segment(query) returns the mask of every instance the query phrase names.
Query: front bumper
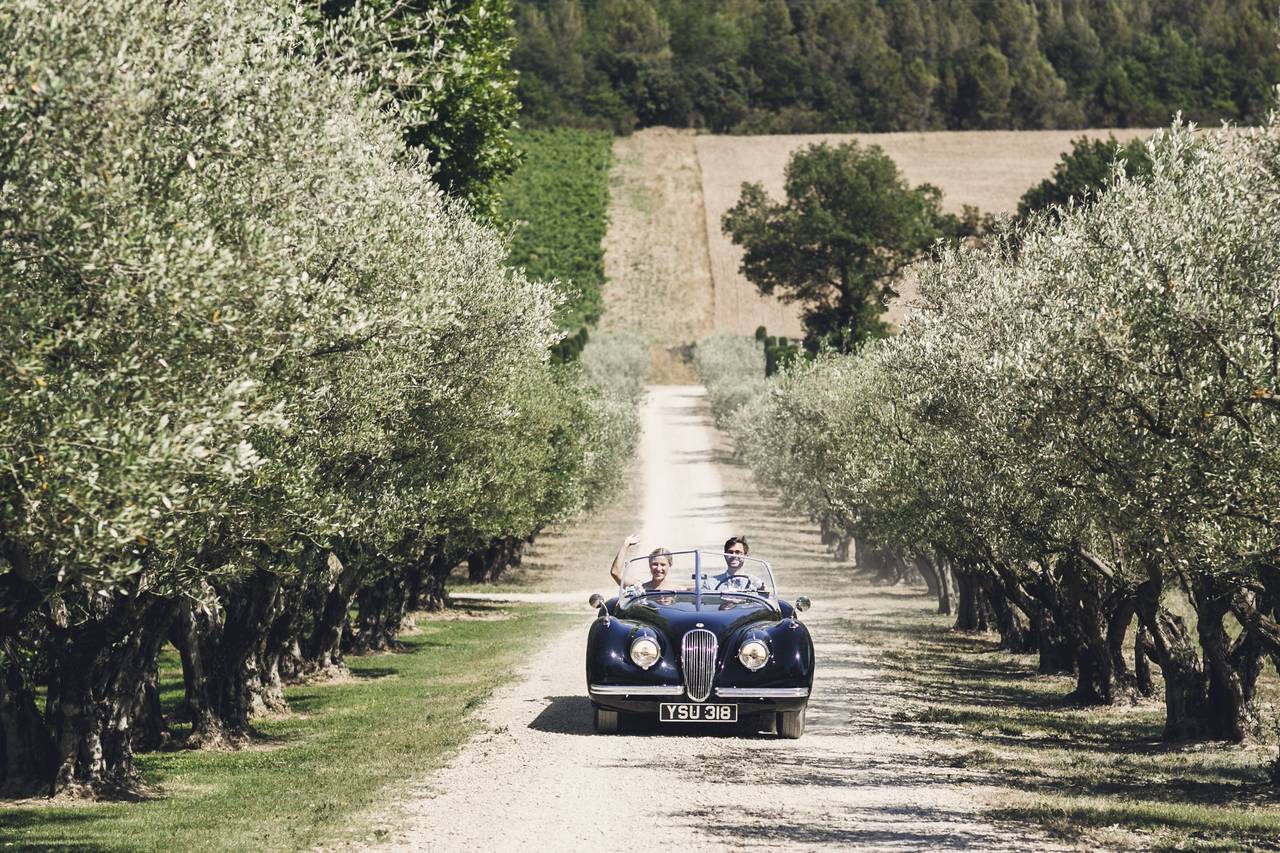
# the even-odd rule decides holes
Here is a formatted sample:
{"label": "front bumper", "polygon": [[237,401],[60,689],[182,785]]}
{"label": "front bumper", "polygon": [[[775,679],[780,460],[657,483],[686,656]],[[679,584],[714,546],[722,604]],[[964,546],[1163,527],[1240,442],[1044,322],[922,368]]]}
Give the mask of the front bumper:
{"label": "front bumper", "polygon": [[[594,705],[608,709],[636,713],[658,713],[661,702],[691,702],[682,685],[610,685],[590,684],[587,689]],[[739,715],[803,709],[807,703],[810,691],[809,687],[716,687],[705,702],[713,704],[731,703],[739,705]]]}

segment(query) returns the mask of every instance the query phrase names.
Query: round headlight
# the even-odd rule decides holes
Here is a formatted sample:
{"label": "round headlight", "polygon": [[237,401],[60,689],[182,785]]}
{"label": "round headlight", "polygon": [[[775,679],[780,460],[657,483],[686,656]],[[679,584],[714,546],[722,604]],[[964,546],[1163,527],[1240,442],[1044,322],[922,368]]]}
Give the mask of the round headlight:
{"label": "round headlight", "polygon": [[750,639],[743,643],[739,650],[738,657],[743,666],[752,671],[759,670],[768,662],[769,652],[765,644],[760,639]]}
{"label": "round headlight", "polygon": [[659,648],[654,638],[643,636],[634,640],[630,649],[630,657],[634,663],[644,669],[648,669],[656,663],[660,656]]}

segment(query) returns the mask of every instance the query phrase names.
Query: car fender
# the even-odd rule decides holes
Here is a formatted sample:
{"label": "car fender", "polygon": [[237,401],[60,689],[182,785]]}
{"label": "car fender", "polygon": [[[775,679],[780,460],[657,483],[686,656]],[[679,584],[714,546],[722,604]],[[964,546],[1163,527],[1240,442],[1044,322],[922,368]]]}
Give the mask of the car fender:
{"label": "car fender", "polygon": [[[752,625],[734,633],[725,645],[718,684],[740,687],[811,687],[815,668],[815,656],[811,637],[805,624],[794,618],[787,618],[773,623]],[[742,665],[737,656],[740,646],[753,636],[763,637],[770,650],[770,661],[759,670],[753,672]]]}
{"label": "car fender", "polygon": [[[586,658],[586,675],[588,684],[630,684],[639,685],[680,683],[679,651],[663,633],[644,623],[607,616],[595,620],[589,631]],[[661,655],[658,661],[647,670],[632,662],[629,654],[631,643],[640,635],[651,636],[657,640]]]}

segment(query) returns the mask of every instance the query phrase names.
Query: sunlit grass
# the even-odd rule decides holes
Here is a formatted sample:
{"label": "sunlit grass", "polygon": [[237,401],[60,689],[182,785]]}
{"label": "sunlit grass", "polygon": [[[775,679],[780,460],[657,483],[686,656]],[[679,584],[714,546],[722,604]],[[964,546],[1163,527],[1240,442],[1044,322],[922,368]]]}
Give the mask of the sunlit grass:
{"label": "sunlit grass", "polygon": [[[256,722],[258,738],[243,750],[216,752],[175,751],[144,754],[137,758],[150,795],[138,801],[48,806],[34,803],[0,810],[0,846],[26,850],[267,850],[304,848],[361,831],[358,817],[384,802],[393,783],[424,775],[442,764],[480,725],[470,712],[509,676],[529,641],[561,627],[562,618],[536,608],[502,605],[505,618],[422,620],[398,652],[350,658],[351,679],[291,688],[287,692],[292,714]],[[178,697],[177,671],[168,665],[164,671],[166,700]]]}
{"label": "sunlit grass", "polygon": [[999,819],[1038,823],[1063,838],[1077,838],[1091,830],[1097,832],[1099,842],[1153,849],[1239,850],[1256,849],[1274,849],[1280,836],[1280,813],[1256,807],[1214,806],[1183,802],[1118,801],[1111,797],[1061,796],[1049,795],[995,809],[993,815]]}

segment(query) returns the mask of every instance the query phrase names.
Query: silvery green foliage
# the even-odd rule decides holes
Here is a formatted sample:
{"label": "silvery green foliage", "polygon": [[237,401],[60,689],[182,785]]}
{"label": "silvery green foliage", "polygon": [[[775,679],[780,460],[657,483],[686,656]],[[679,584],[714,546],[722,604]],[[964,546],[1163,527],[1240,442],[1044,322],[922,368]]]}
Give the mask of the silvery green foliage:
{"label": "silvery green foliage", "polygon": [[451,196],[465,198],[477,209],[490,214],[496,199],[496,183],[514,168],[518,158],[510,137],[519,107],[514,92],[516,77],[509,62],[513,42],[509,0],[355,0],[338,3],[313,0],[301,8],[326,29],[326,57],[341,74],[359,68],[368,92],[394,113],[404,130],[405,141],[431,160],[434,180]]}
{"label": "silvery green foliage", "polygon": [[774,382],[762,410],[738,431],[759,476],[814,514],[836,513],[877,544],[902,547],[922,541],[962,554],[1018,565],[1050,553],[1083,548],[1103,555],[1139,579],[1152,565],[1219,580],[1247,575],[1274,559],[1280,546],[1280,423],[1277,408],[1280,283],[1280,132],[1274,123],[1258,131],[1205,133],[1177,125],[1152,141],[1153,176],[1137,184],[1120,175],[1089,210],[1064,211],[1061,224],[1039,219],[1012,241],[996,240],[989,250],[951,249],[921,269],[922,307],[899,336],[852,356],[820,360]]}
{"label": "silvery green foliage", "polygon": [[637,406],[644,394],[649,365],[648,347],[642,337],[630,332],[601,330],[591,337],[582,350],[579,361],[593,384],[602,388],[611,388],[613,393]]}
{"label": "silvery green foliage", "polygon": [[640,423],[636,412],[644,397],[649,366],[649,350],[642,338],[631,333],[600,331],[587,342],[578,360],[581,371],[580,381],[586,390],[583,396],[588,402],[587,412],[578,421],[576,438],[582,449],[585,470],[578,483],[583,495],[578,510],[593,508],[616,494],[623,486],[628,462],[633,458],[640,439]]}
{"label": "silvery green foliage", "polygon": [[[169,582],[188,577],[195,551],[212,536],[277,546],[293,537],[357,536],[381,550],[460,526],[532,528],[584,464],[547,443],[570,430],[573,406],[601,406],[579,383],[562,381],[545,362],[554,338],[552,289],[505,269],[503,240],[443,200],[420,163],[406,162],[397,127],[362,95],[361,81],[336,77],[316,60],[309,34],[292,10],[269,2],[107,2],[71,9],[17,0],[0,19],[0,150],[5,154],[0,200],[0,317],[0,499],[6,550],[61,577],[121,578],[142,564],[170,567]],[[518,493],[537,471],[552,484],[531,499]]]}
{"label": "silvery green foliage", "polygon": [[35,560],[68,571],[127,571],[132,544],[173,554],[200,534],[204,518],[229,510],[228,493],[263,469],[264,460],[250,439],[255,431],[280,430],[287,421],[281,402],[263,391],[264,367],[319,340],[343,305],[342,292],[306,273],[288,218],[310,199],[298,136],[313,137],[325,123],[323,86],[312,116],[292,107],[298,90],[316,83],[303,61],[284,58],[299,46],[267,7],[233,16],[215,7],[109,3],[73,10],[20,1],[0,19],[0,36],[5,42],[0,147],[6,154],[0,207],[3,211],[3,349],[11,361],[4,373],[5,533]]}
{"label": "silvery green foliage", "polygon": [[750,337],[725,333],[720,333],[699,341],[694,352],[695,369],[706,387],[712,411],[717,423],[722,426],[728,425],[740,408],[762,393],[766,388],[764,350],[759,342]]}
{"label": "silvery green foliage", "polygon": [[868,458],[855,451],[862,434],[850,434],[845,427],[855,421],[852,412],[862,401],[849,393],[851,389],[864,387],[861,361],[826,353],[811,361],[801,360],[768,382],[767,393],[758,396],[740,411],[730,428],[736,444],[760,485],[778,494],[790,508],[802,514],[831,523],[836,528],[848,528],[858,516],[860,507],[848,485],[863,482],[863,476],[852,467]]}

